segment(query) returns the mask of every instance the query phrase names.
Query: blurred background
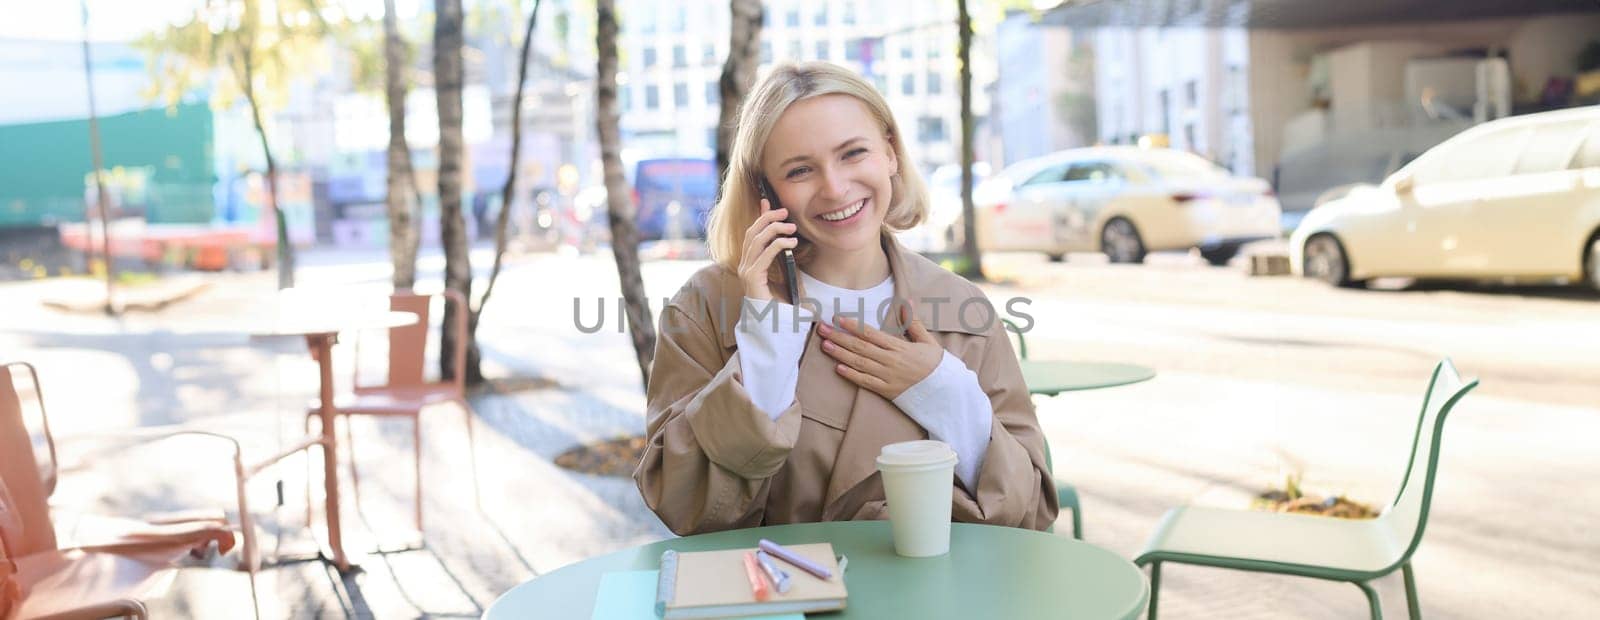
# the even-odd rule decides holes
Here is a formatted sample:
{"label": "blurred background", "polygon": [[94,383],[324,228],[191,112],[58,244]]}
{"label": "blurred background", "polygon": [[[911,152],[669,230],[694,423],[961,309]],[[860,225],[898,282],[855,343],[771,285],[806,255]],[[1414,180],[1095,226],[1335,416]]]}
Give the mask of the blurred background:
{"label": "blurred background", "polygon": [[[1592,526],[1600,469],[1591,446],[1600,418],[1600,4],[1592,0],[728,0],[0,0],[0,357],[39,364],[65,460],[106,465],[107,451],[74,434],[184,423],[250,437],[268,454],[301,428],[299,400],[317,393],[311,362],[247,342],[248,319],[290,286],[374,301],[400,289],[461,291],[472,316],[468,376],[488,499],[429,499],[430,542],[419,554],[373,555],[359,577],[298,564],[266,573],[266,617],[476,615],[507,587],[572,561],[670,535],[638,499],[625,450],[608,473],[562,469],[559,456],[641,433],[655,313],[709,257],[703,240],[735,106],[751,82],[781,61],[826,60],[860,73],[883,94],[930,192],[929,218],[898,240],[979,284],[993,299],[1026,298],[1035,322],[1025,336],[1032,357],[1137,363],[1160,373],[1139,385],[1035,400],[1061,478],[1081,490],[1090,540],[1131,558],[1167,507],[1195,501],[1240,507],[1282,482],[1379,506],[1393,493],[1428,371],[1445,356],[1484,384],[1455,416],[1428,540],[1417,557],[1425,606],[1442,617],[1570,616],[1600,600],[1600,587],[1576,570],[1600,551]],[[1162,609],[1178,617],[1352,617],[1366,610],[1343,585],[1171,575]],[[84,466],[51,502],[127,510],[217,502],[177,487],[185,472]],[[190,570],[161,609],[173,615],[215,615],[244,590],[238,578]],[[298,462],[252,490],[273,543],[297,536]],[[405,521],[411,495],[404,471],[384,471],[369,488],[356,540]],[[359,455],[366,467],[409,458],[409,428],[361,419],[354,429],[387,438]],[[469,458],[452,446],[425,456],[448,496]],[[455,443],[460,419],[431,416],[428,429]],[[157,488],[127,496],[111,492],[154,479]],[[1381,584],[1386,602],[1403,601],[1398,584]],[[368,364],[339,348],[340,368]]]}

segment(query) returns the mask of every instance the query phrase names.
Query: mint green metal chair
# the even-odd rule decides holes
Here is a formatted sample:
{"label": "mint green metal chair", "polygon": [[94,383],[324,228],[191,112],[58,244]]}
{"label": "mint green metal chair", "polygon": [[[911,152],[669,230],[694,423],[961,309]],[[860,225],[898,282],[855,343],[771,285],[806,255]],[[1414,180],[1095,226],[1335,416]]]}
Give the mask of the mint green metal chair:
{"label": "mint green metal chair", "polygon": [[[1082,540],[1081,510],[1077,492],[1072,485],[1057,482],[1056,487],[1059,507],[1071,509],[1072,534],[1075,539]],[[1045,456],[1048,469],[1053,472],[1053,463],[1047,439],[1045,445]],[[1054,531],[1052,526],[1049,531]]]}
{"label": "mint green metal chair", "polygon": [[[1072,530],[1073,537],[1078,540],[1083,540],[1082,527],[1081,508],[1075,487],[1069,484],[1056,482],[1056,490],[1059,508],[1071,510]],[[1027,349],[1025,341],[1019,327],[1014,323],[1006,319],[1000,319],[1008,328],[1008,333],[1014,334],[1018,344],[1019,359],[1027,360]],[[1047,440],[1045,446],[1045,455],[1048,467],[1053,472],[1053,464]]]}
{"label": "mint green metal chair", "polygon": [[1464,382],[1448,358],[1436,365],[1414,433],[1412,450],[1397,497],[1377,519],[1355,520],[1297,514],[1195,507],[1176,508],[1167,513],[1135,563],[1141,567],[1149,565],[1151,588],[1148,618],[1156,618],[1162,563],[1179,563],[1299,576],[1354,583],[1366,595],[1372,619],[1382,619],[1378,595],[1369,582],[1402,570],[1410,618],[1421,618],[1411,558],[1423,537],[1433,491],[1444,420],[1460,399],[1479,384],[1476,379]]}

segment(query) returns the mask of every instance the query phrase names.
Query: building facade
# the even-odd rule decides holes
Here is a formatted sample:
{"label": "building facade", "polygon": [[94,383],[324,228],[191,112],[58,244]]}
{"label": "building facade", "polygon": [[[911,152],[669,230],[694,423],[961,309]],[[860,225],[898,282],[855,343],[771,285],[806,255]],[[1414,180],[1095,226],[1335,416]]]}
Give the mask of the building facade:
{"label": "building facade", "polygon": [[[931,0],[885,3],[860,0],[767,1],[761,38],[761,76],[777,62],[823,60],[847,66],[867,77],[884,95],[903,133],[911,142],[912,157],[923,171],[958,161],[960,136],[956,52],[956,9],[953,3]],[[625,144],[636,158],[674,156],[713,157],[720,106],[718,82],[729,42],[730,12],[726,3],[679,0],[624,0],[620,8],[623,48],[621,87],[622,128]],[[985,47],[974,40],[974,118],[984,118],[989,108],[984,86],[994,81],[992,60],[985,62]]]}

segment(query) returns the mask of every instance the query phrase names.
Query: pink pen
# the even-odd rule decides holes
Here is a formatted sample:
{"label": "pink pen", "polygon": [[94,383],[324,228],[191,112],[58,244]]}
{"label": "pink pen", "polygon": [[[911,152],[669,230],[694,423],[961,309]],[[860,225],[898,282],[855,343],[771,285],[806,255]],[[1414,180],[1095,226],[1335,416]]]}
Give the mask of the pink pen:
{"label": "pink pen", "polygon": [[760,549],[817,577],[825,580],[831,578],[831,571],[824,567],[785,548],[772,541],[765,539],[760,539],[758,545]]}

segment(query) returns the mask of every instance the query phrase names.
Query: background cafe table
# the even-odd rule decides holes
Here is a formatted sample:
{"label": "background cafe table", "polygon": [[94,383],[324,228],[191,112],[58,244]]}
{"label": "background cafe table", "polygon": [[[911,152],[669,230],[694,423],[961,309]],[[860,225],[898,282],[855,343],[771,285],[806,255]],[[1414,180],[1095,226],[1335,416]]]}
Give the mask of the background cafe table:
{"label": "background cafe table", "polygon": [[1156,374],[1153,369],[1137,365],[1117,363],[1021,359],[1020,363],[1023,376],[1030,393],[1051,396],[1064,392],[1111,387],[1144,381],[1153,378]]}
{"label": "background cafe table", "polygon": [[818,619],[883,618],[1033,618],[1132,619],[1142,613],[1150,594],[1146,578],[1131,562],[1099,547],[1065,537],[1014,528],[958,523],[952,525],[951,552],[936,558],[913,559],[895,556],[888,521],[850,521],[777,526],[720,532],[661,541],[578,562],[520,584],[499,597],[483,615],[490,620],[533,618],[590,619],[598,585],[604,572],[657,569],[663,550],[699,551],[754,547],[761,537],[783,544],[828,542],[849,560],[845,576],[849,595],[846,609],[841,613],[815,615]]}
{"label": "background cafe table", "polygon": [[273,314],[255,324],[250,333],[252,340],[268,341],[291,337],[304,337],[311,356],[318,363],[320,375],[319,401],[320,433],[303,438],[271,461],[277,460],[289,454],[320,444],[324,453],[325,511],[328,551],[336,568],[344,573],[353,567],[342,547],[337,470],[337,445],[334,421],[334,386],[331,350],[339,332],[347,330],[385,329],[415,324],[419,320],[415,313],[383,310],[365,312],[344,310],[336,295],[324,297],[302,290],[293,292],[285,290],[278,304],[272,307]]}

